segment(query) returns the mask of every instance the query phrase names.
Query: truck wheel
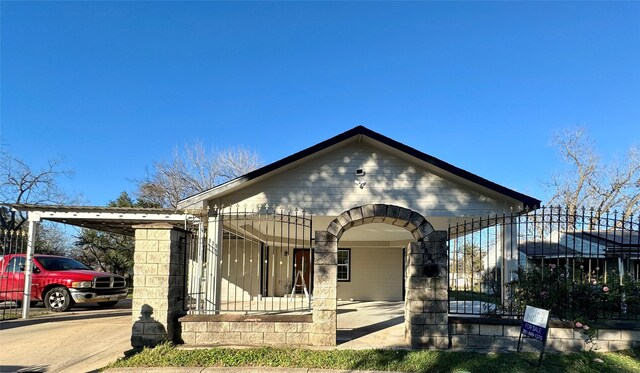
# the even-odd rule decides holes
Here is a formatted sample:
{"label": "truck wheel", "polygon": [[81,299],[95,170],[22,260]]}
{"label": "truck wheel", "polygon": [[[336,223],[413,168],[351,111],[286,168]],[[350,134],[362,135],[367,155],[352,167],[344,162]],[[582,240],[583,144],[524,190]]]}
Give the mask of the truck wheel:
{"label": "truck wheel", "polygon": [[106,302],[99,302],[97,303],[98,307],[103,308],[107,308],[115,306],[118,302],[119,301],[108,301]]}
{"label": "truck wheel", "polygon": [[71,296],[67,288],[62,286],[58,286],[51,289],[46,293],[44,299],[44,303],[47,309],[54,312],[64,312],[70,309],[73,303]]}

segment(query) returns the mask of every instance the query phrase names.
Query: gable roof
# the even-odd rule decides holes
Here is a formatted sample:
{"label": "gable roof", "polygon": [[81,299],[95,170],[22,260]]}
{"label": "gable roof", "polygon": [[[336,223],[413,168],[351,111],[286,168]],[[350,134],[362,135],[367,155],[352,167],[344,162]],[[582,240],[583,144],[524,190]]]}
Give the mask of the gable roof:
{"label": "gable roof", "polygon": [[214,198],[229,190],[240,186],[245,183],[275,171],[309,156],[358,136],[364,136],[381,143],[461,178],[521,202],[524,206],[534,209],[540,207],[540,200],[523,194],[493,182],[443,161],[362,126],[357,126],[345,132],[277,161],[210,189],[185,198],[178,203],[178,208],[186,208],[197,203]]}

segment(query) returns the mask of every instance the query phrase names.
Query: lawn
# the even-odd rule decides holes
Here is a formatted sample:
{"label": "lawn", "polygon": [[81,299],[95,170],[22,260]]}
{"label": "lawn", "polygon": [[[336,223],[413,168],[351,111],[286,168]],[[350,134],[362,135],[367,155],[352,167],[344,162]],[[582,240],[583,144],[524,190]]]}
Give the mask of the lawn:
{"label": "lawn", "polygon": [[[529,373],[536,368],[538,353],[491,353],[487,354],[479,353],[423,350],[419,351],[393,350],[322,350],[271,348],[239,349],[220,348],[185,350],[177,348],[169,344],[164,344],[152,349],[146,349],[126,359],[120,360],[108,366],[108,368],[123,367],[239,367],[243,366],[260,367],[290,367],[363,370],[386,370],[408,372],[524,372]],[[640,348],[616,353],[599,353],[549,354],[545,355],[540,371],[547,372],[589,373],[602,372],[640,372]],[[604,362],[595,362],[596,358],[602,359]]]}

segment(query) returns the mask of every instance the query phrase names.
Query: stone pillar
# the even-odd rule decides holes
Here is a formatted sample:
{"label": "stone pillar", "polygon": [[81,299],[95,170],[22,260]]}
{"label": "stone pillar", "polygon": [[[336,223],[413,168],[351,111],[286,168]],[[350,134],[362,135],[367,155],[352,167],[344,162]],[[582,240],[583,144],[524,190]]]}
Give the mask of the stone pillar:
{"label": "stone pillar", "polygon": [[315,241],[316,245],[314,251],[313,258],[314,262],[313,303],[313,332],[310,336],[310,344],[316,346],[336,346],[337,318],[337,259],[338,239],[332,234],[326,231],[316,231]]}
{"label": "stone pillar", "polygon": [[154,223],[134,226],[135,232],[134,277],[134,286],[132,313],[132,332],[131,343],[132,347],[154,346],[164,340],[173,340],[179,342],[180,332],[177,318],[185,314],[183,304],[185,297],[185,265],[184,260],[187,243],[191,238],[191,233],[175,227],[167,223]]}
{"label": "stone pillar", "polygon": [[424,242],[413,242],[408,245],[405,258],[406,281],[405,308],[405,338],[412,348],[448,348],[449,344],[448,319],[448,306],[447,235],[447,231],[433,231]]}

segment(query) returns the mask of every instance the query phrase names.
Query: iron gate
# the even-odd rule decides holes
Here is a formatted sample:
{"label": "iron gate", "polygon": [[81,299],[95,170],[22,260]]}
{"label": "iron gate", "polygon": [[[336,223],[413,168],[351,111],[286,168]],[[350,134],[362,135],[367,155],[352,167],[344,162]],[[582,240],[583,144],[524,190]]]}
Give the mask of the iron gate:
{"label": "iron gate", "polygon": [[6,255],[15,254],[25,254],[26,252],[28,237],[28,231],[25,229],[11,230],[0,227],[0,255],[0,320],[12,319],[21,317],[22,309],[21,305],[24,292],[24,274],[21,268],[13,268],[6,260]]}

